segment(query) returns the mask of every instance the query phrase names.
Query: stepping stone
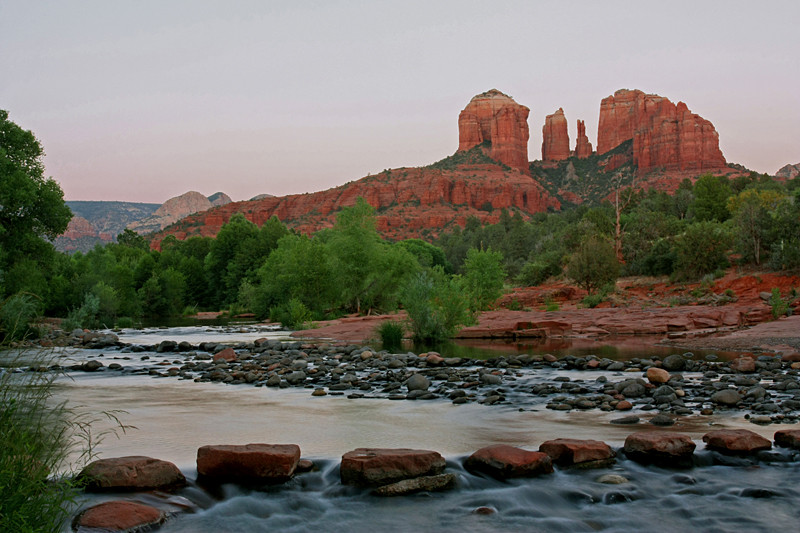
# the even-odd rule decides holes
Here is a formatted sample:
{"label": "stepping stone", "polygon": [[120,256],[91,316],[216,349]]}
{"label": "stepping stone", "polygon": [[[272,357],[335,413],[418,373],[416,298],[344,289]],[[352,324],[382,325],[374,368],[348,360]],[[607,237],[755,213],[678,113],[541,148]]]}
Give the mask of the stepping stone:
{"label": "stepping stone", "polygon": [[342,483],[347,485],[368,486],[381,486],[404,480],[425,476],[433,476],[442,473],[445,467],[445,460],[438,452],[427,450],[405,449],[358,448],[343,455],[340,467],[340,475]]}
{"label": "stepping stone", "polygon": [[549,455],[542,452],[530,451],[507,445],[493,445],[474,452],[464,463],[465,468],[474,473],[483,473],[499,479],[503,479],[519,477],[532,477],[553,472],[552,462]]}
{"label": "stepping stone", "polygon": [[300,459],[300,447],[293,444],[283,445],[255,443],[244,445],[210,445],[199,448],[197,454],[197,470],[199,476],[221,482],[241,482],[245,483],[258,482],[278,483],[288,481],[294,474]]}

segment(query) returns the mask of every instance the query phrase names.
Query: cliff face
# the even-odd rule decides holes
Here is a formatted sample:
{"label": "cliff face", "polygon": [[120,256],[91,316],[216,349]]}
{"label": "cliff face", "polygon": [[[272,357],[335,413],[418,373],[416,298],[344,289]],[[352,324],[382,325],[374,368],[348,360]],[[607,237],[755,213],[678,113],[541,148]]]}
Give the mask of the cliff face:
{"label": "cliff face", "polygon": [[385,171],[339,187],[315,193],[263,198],[259,200],[233,203],[190,216],[155,236],[152,244],[156,246],[168,233],[182,239],[194,234],[214,236],[233,214],[240,212],[259,226],[274,215],[299,232],[312,233],[333,225],[338,212],[342,207],[354,205],[358,197],[362,197],[377,210],[377,228],[384,237],[394,239],[433,236],[456,225],[464,226],[468,216],[474,216],[483,221],[496,222],[502,208],[517,209],[525,215],[560,208],[559,202],[549,195],[539,183],[518,171],[505,169],[498,164],[460,164],[451,170],[436,168],[402,168]]}
{"label": "cliff face", "polygon": [[792,179],[800,175],[800,163],[792,165],[788,164],[784,166],[776,172],[775,176],[779,178],[786,179]]}
{"label": "cliff face", "polygon": [[562,108],[559,108],[554,114],[548,115],[546,117],[542,132],[543,133],[542,156],[542,161],[561,161],[570,157],[568,130],[567,122]]}
{"label": "cliff face", "polygon": [[[232,201],[225,193],[216,193],[209,198],[196,191],[190,191],[179,196],[171,198],[164,203],[150,217],[130,223],[127,228],[142,234],[149,233],[160,230],[191,214],[208,210],[212,207],[226,205]],[[210,198],[215,199],[213,204]]]}
{"label": "cliff face", "polygon": [[527,147],[529,132],[527,121],[530,109],[517,103],[510,97],[495,89],[493,89],[474,97],[459,115],[459,151],[466,151],[487,141],[491,144],[490,157],[513,168],[518,170],[524,174],[528,173],[528,160]]}
{"label": "cliff face", "polygon": [[669,171],[699,171],[727,169],[727,163],[719,147],[718,135],[712,123],[691,112],[683,102],[674,104],[666,98],[636,90],[623,89],[602,100],[599,116],[597,154],[604,154],[628,140],[633,140],[633,161],[641,174],[660,168]]}
{"label": "cliff face", "polygon": [[585,131],[585,124],[583,120],[577,120],[577,137],[574,155],[580,159],[585,159],[592,155],[593,151],[592,143],[590,143]]}

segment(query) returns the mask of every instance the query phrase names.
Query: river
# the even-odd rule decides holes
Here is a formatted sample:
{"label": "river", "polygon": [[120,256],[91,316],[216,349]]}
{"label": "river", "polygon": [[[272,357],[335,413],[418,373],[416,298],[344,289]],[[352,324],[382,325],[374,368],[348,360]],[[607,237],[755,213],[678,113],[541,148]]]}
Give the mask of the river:
{"label": "river", "polygon": [[[285,389],[208,383],[122,372],[105,371],[92,373],[74,372],[58,381],[55,395],[88,412],[117,411],[122,423],[136,427],[104,437],[95,450],[101,457],[145,455],[174,462],[191,479],[195,479],[196,448],[206,444],[289,443],[300,445],[303,457],[314,460],[318,470],[298,476],[285,485],[260,491],[228,485],[211,489],[194,484],[174,495],[138,495],[133,497],[178,513],[160,529],[165,532],[316,531],[676,531],[736,531],[794,530],[800,515],[796,482],[800,469],[798,461],[763,463],[753,466],[708,466],[679,471],[642,466],[621,457],[614,467],[597,470],[559,470],[542,478],[502,482],[469,474],[460,465],[464,457],[484,446],[501,443],[535,450],[545,440],[562,437],[599,439],[619,448],[633,428],[608,423],[619,413],[552,411],[536,405],[522,409],[512,405],[453,404],[446,400],[422,401],[393,401],[382,398],[349,399],[344,396],[312,397],[308,388]],[[449,492],[383,499],[338,483],[338,461],[343,453],[358,447],[404,447],[437,450],[448,459],[448,471],[458,474],[458,488]],[[161,340],[244,342],[263,337],[284,338],[280,331],[219,328],[177,328],[124,333],[119,340],[135,344],[156,344]],[[159,360],[169,363],[171,355],[152,352],[133,353],[68,348],[58,351],[62,364],[93,358],[132,369]],[[740,415],[718,414],[711,417],[686,417],[672,429],[691,435],[702,449],[701,435],[712,428],[745,427],[771,438],[777,426],[758,427],[745,422]],[[598,484],[597,477],[607,473],[620,474],[630,481],[621,485]],[[92,431],[100,435],[113,425],[98,422]],[[116,495],[87,496],[86,505]],[[487,515],[472,512],[484,506],[496,511]]]}

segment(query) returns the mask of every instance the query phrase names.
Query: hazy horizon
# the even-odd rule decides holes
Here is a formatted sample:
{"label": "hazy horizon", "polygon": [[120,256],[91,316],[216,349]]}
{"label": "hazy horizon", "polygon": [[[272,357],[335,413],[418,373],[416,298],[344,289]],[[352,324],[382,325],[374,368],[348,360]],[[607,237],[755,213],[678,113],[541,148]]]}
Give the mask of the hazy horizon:
{"label": "hazy horizon", "polygon": [[207,196],[221,191],[240,201],[262,193],[282,195],[323,190],[390,168],[426,165],[454,153],[458,144],[457,116],[474,95],[495,87],[531,109],[529,160],[541,159],[541,130],[545,116],[562,107],[569,123],[570,147],[574,148],[577,118],[583,120],[595,149],[600,100],[621,88],[638,89],[686,103],[691,111],[714,123],[725,159],[768,174],[800,160],[800,44],[795,36],[800,4],[787,0],[755,4],[743,1],[673,2],[666,5],[607,2],[417,2],[240,2],[231,6],[221,2],[28,2],[12,0],[0,3],[0,67],[5,74],[0,89],[0,105],[18,125],[33,131],[44,145],[46,169],[61,185],[67,200],[109,200],[158,203],[193,189]]}

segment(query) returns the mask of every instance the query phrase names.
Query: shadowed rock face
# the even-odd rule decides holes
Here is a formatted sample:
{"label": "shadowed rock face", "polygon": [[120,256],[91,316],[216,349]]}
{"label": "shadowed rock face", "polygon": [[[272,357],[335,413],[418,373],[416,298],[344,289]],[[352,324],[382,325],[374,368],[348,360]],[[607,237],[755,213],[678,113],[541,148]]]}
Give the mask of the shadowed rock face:
{"label": "shadowed rock face", "polygon": [[599,119],[597,149],[598,154],[604,154],[628,140],[633,140],[633,161],[641,173],[646,173],[658,167],[668,171],[702,171],[727,168],[727,163],[719,147],[718,135],[712,123],[696,114],[692,113],[684,103],[673,104],[669,99],[637,90],[622,89],[602,100]]}
{"label": "shadowed rock face", "polygon": [[490,157],[523,173],[528,174],[528,160],[527,147],[529,132],[527,121],[530,109],[517,103],[510,97],[495,89],[493,89],[474,97],[459,115],[459,151],[466,151],[485,142],[491,142]]}
{"label": "shadowed rock face", "polygon": [[545,123],[542,131],[543,135],[542,156],[542,161],[561,161],[570,157],[569,140],[567,122],[562,108],[559,108],[555,113],[546,116]]}

